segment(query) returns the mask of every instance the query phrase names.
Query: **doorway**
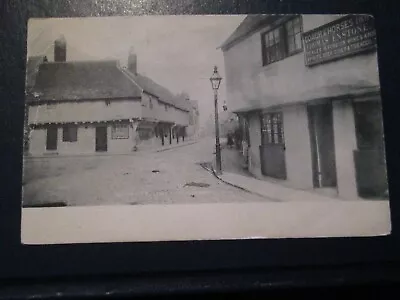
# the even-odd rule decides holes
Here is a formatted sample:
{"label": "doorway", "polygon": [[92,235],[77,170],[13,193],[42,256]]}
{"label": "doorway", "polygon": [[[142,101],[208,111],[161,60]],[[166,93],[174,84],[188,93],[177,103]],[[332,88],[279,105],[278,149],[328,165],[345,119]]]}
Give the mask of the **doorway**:
{"label": "doorway", "polygon": [[357,148],[354,152],[354,158],[356,173],[357,187],[359,196],[365,198],[382,198],[386,197],[388,187],[387,182],[386,165],[384,143],[384,139],[382,111],[380,100],[378,99],[374,101],[358,101],[353,103],[355,121],[357,144]]}
{"label": "doorway", "polygon": [[263,175],[278,179],[287,180],[285,150],[285,143],[283,123],[283,112],[269,112],[261,115],[261,143],[260,147],[261,169]]}
{"label": "doorway", "polygon": [[102,126],[100,127],[96,127],[96,145],[95,143],[96,152],[106,152],[107,150],[107,128],[106,126]]}
{"label": "doorway", "polygon": [[332,106],[331,102],[321,104],[307,106],[308,113],[309,127],[311,147],[313,179],[313,184],[314,188],[336,188],[337,184],[336,163],[334,138],[333,119]]}
{"label": "doorway", "polygon": [[51,150],[49,151],[56,150],[57,150],[58,134],[58,128],[55,126],[51,126],[47,128],[46,146],[46,150]]}

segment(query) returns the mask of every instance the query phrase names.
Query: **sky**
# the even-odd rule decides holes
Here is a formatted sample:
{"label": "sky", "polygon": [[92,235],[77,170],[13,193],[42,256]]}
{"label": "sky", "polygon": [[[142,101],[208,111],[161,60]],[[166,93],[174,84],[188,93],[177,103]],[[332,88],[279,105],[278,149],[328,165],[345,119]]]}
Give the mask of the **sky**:
{"label": "sky", "polygon": [[204,16],[183,15],[179,16],[146,16],[124,17],[73,18],[61,19],[30,19],[28,25],[28,37],[27,46],[28,56],[41,55],[47,55],[52,61],[53,53],[53,41],[63,34],[67,42],[67,61],[115,59],[120,61],[121,65],[126,65],[129,52],[132,46],[137,55],[138,65],[138,72],[151,78],[171,91],[176,94],[183,92],[189,93],[190,98],[199,101],[200,121],[203,125],[214,111],[213,93],[209,79],[212,74],[214,65],[218,66],[219,72],[223,79],[219,91],[220,110],[226,98],[224,61],[222,52],[218,47],[222,44],[244,19],[245,15],[226,16]]}

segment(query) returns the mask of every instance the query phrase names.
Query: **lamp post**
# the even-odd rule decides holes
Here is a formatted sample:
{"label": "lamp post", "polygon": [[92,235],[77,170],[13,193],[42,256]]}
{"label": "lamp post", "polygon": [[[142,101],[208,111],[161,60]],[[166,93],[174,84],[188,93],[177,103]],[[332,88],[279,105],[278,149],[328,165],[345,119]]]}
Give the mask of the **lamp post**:
{"label": "lamp post", "polygon": [[215,66],[214,69],[212,76],[210,78],[211,83],[213,91],[214,91],[214,98],[215,118],[215,122],[216,148],[216,170],[217,174],[221,174],[222,173],[221,162],[221,151],[219,134],[219,130],[218,109],[218,90],[222,79],[218,72],[217,66]]}

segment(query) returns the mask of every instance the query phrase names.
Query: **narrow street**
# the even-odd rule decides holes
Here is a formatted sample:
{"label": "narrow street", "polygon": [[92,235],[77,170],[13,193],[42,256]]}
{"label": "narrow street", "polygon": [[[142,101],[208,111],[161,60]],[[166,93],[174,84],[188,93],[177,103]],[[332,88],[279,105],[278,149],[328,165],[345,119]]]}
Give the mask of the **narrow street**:
{"label": "narrow street", "polygon": [[[176,204],[209,203],[252,202],[268,201],[268,199],[251,194],[221,182],[199,164],[212,161],[214,149],[214,140],[210,138],[205,138],[196,143],[161,152],[150,152],[116,156],[102,156],[42,158],[40,164],[27,163],[25,171],[28,178],[29,168],[36,168],[35,172],[45,173],[47,177],[39,178],[35,176],[24,184],[24,205],[46,205],[60,203],[70,206],[128,204],[132,205],[145,204]],[[38,170],[46,165],[46,171]]]}

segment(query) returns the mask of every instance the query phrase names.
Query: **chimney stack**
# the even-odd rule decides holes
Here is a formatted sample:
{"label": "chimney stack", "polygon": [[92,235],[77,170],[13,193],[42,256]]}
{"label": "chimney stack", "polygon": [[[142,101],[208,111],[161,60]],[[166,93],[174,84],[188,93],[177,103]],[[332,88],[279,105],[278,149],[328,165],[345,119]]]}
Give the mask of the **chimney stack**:
{"label": "chimney stack", "polygon": [[137,56],[135,52],[133,47],[131,47],[129,52],[128,61],[128,70],[132,73],[136,75],[137,73]]}
{"label": "chimney stack", "polygon": [[66,40],[64,36],[62,35],[55,41],[54,48],[54,61],[57,62],[66,62],[67,51],[66,46]]}

